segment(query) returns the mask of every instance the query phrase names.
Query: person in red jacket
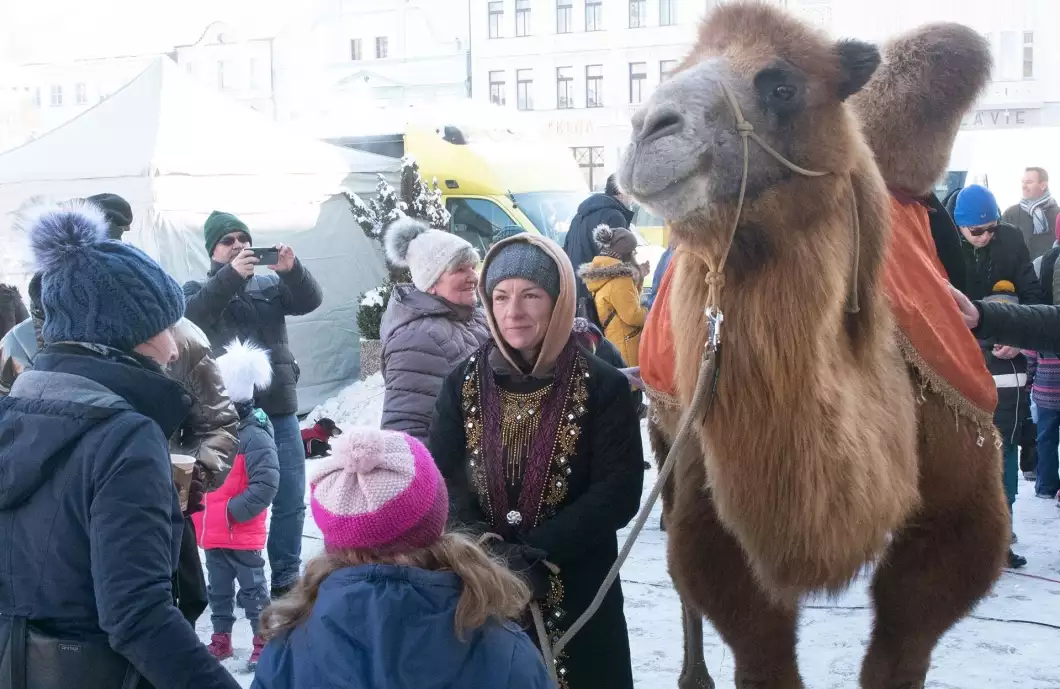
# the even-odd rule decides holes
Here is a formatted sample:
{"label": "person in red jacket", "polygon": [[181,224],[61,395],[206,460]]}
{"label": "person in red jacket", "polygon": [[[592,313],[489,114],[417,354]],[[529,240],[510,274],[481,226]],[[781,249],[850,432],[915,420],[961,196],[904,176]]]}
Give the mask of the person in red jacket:
{"label": "person in red jacket", "polygon": [[[254,405],[254,393],[268,387],[271,380],[271,365],[266,351],[236,339],[216,362],[240,419],[238,427],[239,447],[228,477],[220,488],[206,496],[205,509],[193,516],[199,545],[205,550],[209,585],[208,594],[214,631],[209,650],[220,661],[234,656],[231,636],[235,621],[234,608],[236,601],[244,609],[254,634],[253,649],[248,665],[253,670],[265,644],[259,633],[259,617],[270,601],[262,553],[267,541],[266,515],[279,487],[279,463],[273,430],[268,416]],[[238,581],[240,591],[237,597],[234,584]]]}

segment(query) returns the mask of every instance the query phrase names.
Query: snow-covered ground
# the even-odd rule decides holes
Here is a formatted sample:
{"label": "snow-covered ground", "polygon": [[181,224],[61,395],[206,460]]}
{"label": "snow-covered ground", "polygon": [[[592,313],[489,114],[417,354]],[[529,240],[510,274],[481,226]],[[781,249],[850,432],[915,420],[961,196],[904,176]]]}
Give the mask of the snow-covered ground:
{"label": "snow-covered ground", "polygon": [[[935,651],[926,689],[1060,689],[1060,524],[1060,513],[1054,501],[1034,498],[1032,484],[1021,480],[1019,498],[1015,508],[1016,551],[1028,558],[1028,566],[1016,572],[1006,570],[990,595],[973,613],[944,636]],[[675,687],[682,659],[682,639],[678,600],[666,571],[665,534],[658,530],[658,504],[622,571],[636,686],[645,689],[671,689]],[[862,580],[837,599],[808,600],[800,621],[799,662],[808,689],[850,689],[856,687],[860,664],[870,632],[872,619],[866,581]],[[357,424],[378,425],[381,409],[382,381],[372,379],[352,387],[314,412],[313,418],[328,416],[344,427]],[[705,635],[705,658],[719,689],[733,688],[732,654],[708,626]],[[251,636],[247,622],[239,621],[234,635],[237,657],[227,663],[244,687],[250,687],[251,676],[242,671],[250,652]],[[322,550],[319,531],[307,513],[303,556],[308,559]],[[208,644],[211,630],[208,612],[197,625],[201,637]],[[650,491],[656,472],[646,472],[644,496]],[[314,470],[310,460],[306,471]]]}

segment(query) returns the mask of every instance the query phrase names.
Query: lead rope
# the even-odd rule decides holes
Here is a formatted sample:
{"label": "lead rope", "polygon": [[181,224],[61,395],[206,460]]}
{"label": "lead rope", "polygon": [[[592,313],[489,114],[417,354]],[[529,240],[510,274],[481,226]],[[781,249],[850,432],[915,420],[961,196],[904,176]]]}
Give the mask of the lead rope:
{"label": "lead rope", "polygon": [[[708,323],[708,331],[695,388],[690,404],[682,414],[678,431],[647,500],[642,506],[617,558],[589,606],[554,645],[550,645],[539,606],[533,601],[530,606],[543,656],[551,679],[559,684],[555,661],[570,641],[597,612],[643,528],[676,462],[674,458],[678,456],[692,434],[692,422],[701,407],[705,418],[713,406],[720,372],[721,332],[724,316],[721,310],[721,292],[725,284],[723,271],[733,243],[745,200],[749,170],[749,138],[759,144],[766,152],[795,173],[808,177],[821,177],[830,173],[807,170],[792,163],[771,147],[754,132],[753,125],[746,120],[735,96],[728,85],[722,81],[722,90],[736,121],[736,129],[742,138],[743,158],[742,178],[732,226],[719,259],[715,262],[710,255],[697,251],[691,252],[706,265],[708,271],[705,280],[707,287],[705,313]],[[854,243],[847,312],[857,313],[857,276],[859,235],[856,199],[851,185]]]}

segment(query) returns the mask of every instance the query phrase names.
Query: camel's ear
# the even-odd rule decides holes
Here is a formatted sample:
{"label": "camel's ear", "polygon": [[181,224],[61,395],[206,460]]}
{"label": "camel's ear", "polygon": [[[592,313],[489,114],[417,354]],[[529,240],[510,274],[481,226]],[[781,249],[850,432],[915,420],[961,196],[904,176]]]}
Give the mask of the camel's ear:
{"label": "camel's ear", "polygon": [[840,77],[837,94],[840,100],[845,100],[863,88],[868,82],[881,63],[881,55],[876,46],[861,41],[851,40],[843,40],[836,43],[835,50],[839,58],[840,66]]}

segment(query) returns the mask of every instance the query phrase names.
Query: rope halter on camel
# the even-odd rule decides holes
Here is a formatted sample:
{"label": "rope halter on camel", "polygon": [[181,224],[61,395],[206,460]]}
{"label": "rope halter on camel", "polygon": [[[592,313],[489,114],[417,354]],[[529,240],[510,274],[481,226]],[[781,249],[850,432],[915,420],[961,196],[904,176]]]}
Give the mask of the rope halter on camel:
{"label": "rope halter on camel", "polygon": [[[745,199],[749,173],[749,138],[753,140],[775,159],[795,173],[807,177],[822,177],[831,173],[808,170],[789,161],[765,142],[754,130],[753,126],[744,116],[735,95],[727,83],[721,82],[722,90],[736,121],[735,129],[741,136],[743,151],[743,165],[740,189],[732,225],[720,257],[716,260],[706,252],[692,251],[694,255],[705,263],[708,271],[705,280],[707,291],[705,310],[708,322],[708,334],[695,389],[689,406],[682,415],[677,434],[647,500],[642,506],[617,558],[590,605],[555,644],[551,647],[542,620],[540,610],[536,603],[530,603],[543,655],[553,681],[557,680],[555,660],[574,636],[598,610],[644,526],[675,463],[674,459],[690,439],[693,419],[697,417],[697,410],[705,404],[704,416],[711,410],[716,393],[720,363],[721,328],[724,318],[721,308],[721,292],[725,285],[724,269],[739,225]],[[851,182],[850,189],[853,230],[852,267],[846,311],[850,313],[858,313],[857,278],[860,236],[855,195]]]}

